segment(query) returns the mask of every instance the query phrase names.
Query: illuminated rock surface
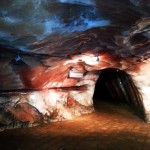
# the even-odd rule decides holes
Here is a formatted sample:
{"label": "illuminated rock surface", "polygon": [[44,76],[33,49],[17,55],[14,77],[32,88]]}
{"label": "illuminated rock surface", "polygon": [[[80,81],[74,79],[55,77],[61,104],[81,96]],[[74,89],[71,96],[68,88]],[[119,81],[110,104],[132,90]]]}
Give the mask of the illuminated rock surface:
{"label": "illuminated rock surface", "polygon": [[[2,25],[1,29],[0,66],[0,123],[2,127],[11,128],[36,125],[42,123],[72,119],[77,116],[93,112],[93,96],[96,82],[102,70],[108,68],[114,68],[118,70],[123,70],[130,76],[133,81],[132,88],[136,87],[137,91],[133,95],[133,100],[135,95],[140,100],[143,113],[142,118],[146,121],[150,121],[150,100],[149,96],[150,90],[150,83],[149,79],[150,75],[150,55],[149,51],[150,47],[150,30],[149,5],[148,1],[131,1],[126,0],[122,3],[120,0],[108,2],[102,0],[96,1],[89,0],[85,3],[83,0],[79,1],[69,1],[48,2],[36,1],[27,1],[23,3],[11,2],[12,7],[8,9],[8,3],[2,2],[1,9],[2,7],[2,17],[0,21]],[[25,12],[18,13],[21,9],[25,9]],[[65,15],[69,8],[68,16]],[[47,5],[51,6],[48,9]],[[136,106],[140,105],[135,103]],[[28,19],[28,25],[26,22]]]}

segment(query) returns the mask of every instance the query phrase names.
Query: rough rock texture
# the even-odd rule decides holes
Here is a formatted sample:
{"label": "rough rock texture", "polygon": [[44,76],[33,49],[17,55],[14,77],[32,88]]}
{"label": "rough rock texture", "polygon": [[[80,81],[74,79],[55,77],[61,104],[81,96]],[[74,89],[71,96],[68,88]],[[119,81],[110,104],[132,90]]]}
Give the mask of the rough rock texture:
{"label": "rough rock texture", "polygon": [[[124,4],[119,1],[111,1],[111,3],[107,3],[102,0],[96,2],[97,6],[101,8],[105,12],[109,11],[108,16],[113,17],[113,22],[118,24],[106,27],[100,27],[92,28],[77,34],[73,33],[72,36],[68,36],[49,42],[49,38],[39,41],[37,41],[29,45],[30,51],[21,51],[5,44],[0,47],[0,95],[0,123],[4,128],[8,128],[30,126],[53,121],[61,121],[67,119],[71,119],[82,114],[90,113],[94,111],[93,104],[93,95],[96,82],[99,76],[100,70],[107,68],[115,68],[119,70],[123,70],[130,75],[141,96],[146,116],[145,120],[150,122],[150,97],[149,99],[150,87],[149,77],[150,75],[150,55],[149,51],[150,47],[150,27],[150,20],[144,8],[146,4],[141,1],[138,3],[126,1],[124,2],[128,5],[124,8]],[[138,8],[141,2],[142,8],[143,9],[136,11],[136,4]],[[117,7],[112,7],[112,4],[121,4]],[[127,14],[127,18],[117,14]],[[139,18],[145,13],[142,19]],[[110,12],[113,12],[111,16],[109,16]],[[140,11],[144,12],[140,15]]]}

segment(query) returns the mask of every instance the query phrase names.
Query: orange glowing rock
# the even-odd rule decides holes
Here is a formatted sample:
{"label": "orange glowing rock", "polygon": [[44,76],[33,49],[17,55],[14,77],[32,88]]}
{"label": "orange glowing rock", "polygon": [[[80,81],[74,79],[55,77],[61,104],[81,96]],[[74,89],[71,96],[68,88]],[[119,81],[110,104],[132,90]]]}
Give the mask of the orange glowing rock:
{"label": "orange glowing rock", "polygon": [[21,122],[23,122],[38,123],[42,122],[42,116],[38,111],[38,110],[29,104],[27,103],[20,103],[16,104],[15,106],[13,106],[10,104],[8,104],[5,106],[6,110],[13,114],[13,117],[17,120]]}
{"label": "orange glowing rock", "polygon": [[68,98],[67,101],[67,106],[70,107],[71,107],[75,104],[73,99],[72,98]]}

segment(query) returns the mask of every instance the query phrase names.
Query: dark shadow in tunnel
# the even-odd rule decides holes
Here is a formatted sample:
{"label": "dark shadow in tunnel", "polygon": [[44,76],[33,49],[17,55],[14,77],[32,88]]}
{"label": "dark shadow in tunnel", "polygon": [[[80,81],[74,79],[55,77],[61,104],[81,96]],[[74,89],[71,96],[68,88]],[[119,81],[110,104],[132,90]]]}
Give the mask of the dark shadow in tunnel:
{"label": "dark shadow in tunnel", "polygon": [[136,115],[143,120],[146,121],[145,111],[143,105],[142,99],[138,90],[129,74],[128,74],[124,71],[112,68],[108,68],[100,71],[99,77],[96,83],[95,87],[95,91],[93,97],[93,101],[95,110],[99,111],[99,106],[101,102],[109,103],[110,104],[120,106],[125,106],[125,108],[127,108]]}

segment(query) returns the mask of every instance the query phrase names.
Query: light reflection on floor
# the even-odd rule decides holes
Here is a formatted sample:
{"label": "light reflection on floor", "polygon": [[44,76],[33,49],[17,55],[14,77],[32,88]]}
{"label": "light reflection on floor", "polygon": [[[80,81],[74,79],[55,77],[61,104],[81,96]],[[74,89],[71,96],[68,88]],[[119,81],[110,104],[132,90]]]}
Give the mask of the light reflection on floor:
{"label": "light reflection on floor", "polygon": [[9,130],[0,132],[0,150],[103,150],[101,149],[110,150],[146,150],[150,150],[150,125],[147,124],[130,112],[123,107],[115,106],[110,104],[104,103],[100,103],[99,111],[92,114],[82,116],[70,121],[60,122],[42,125],[43,126],[25,129],[21,129]]}

